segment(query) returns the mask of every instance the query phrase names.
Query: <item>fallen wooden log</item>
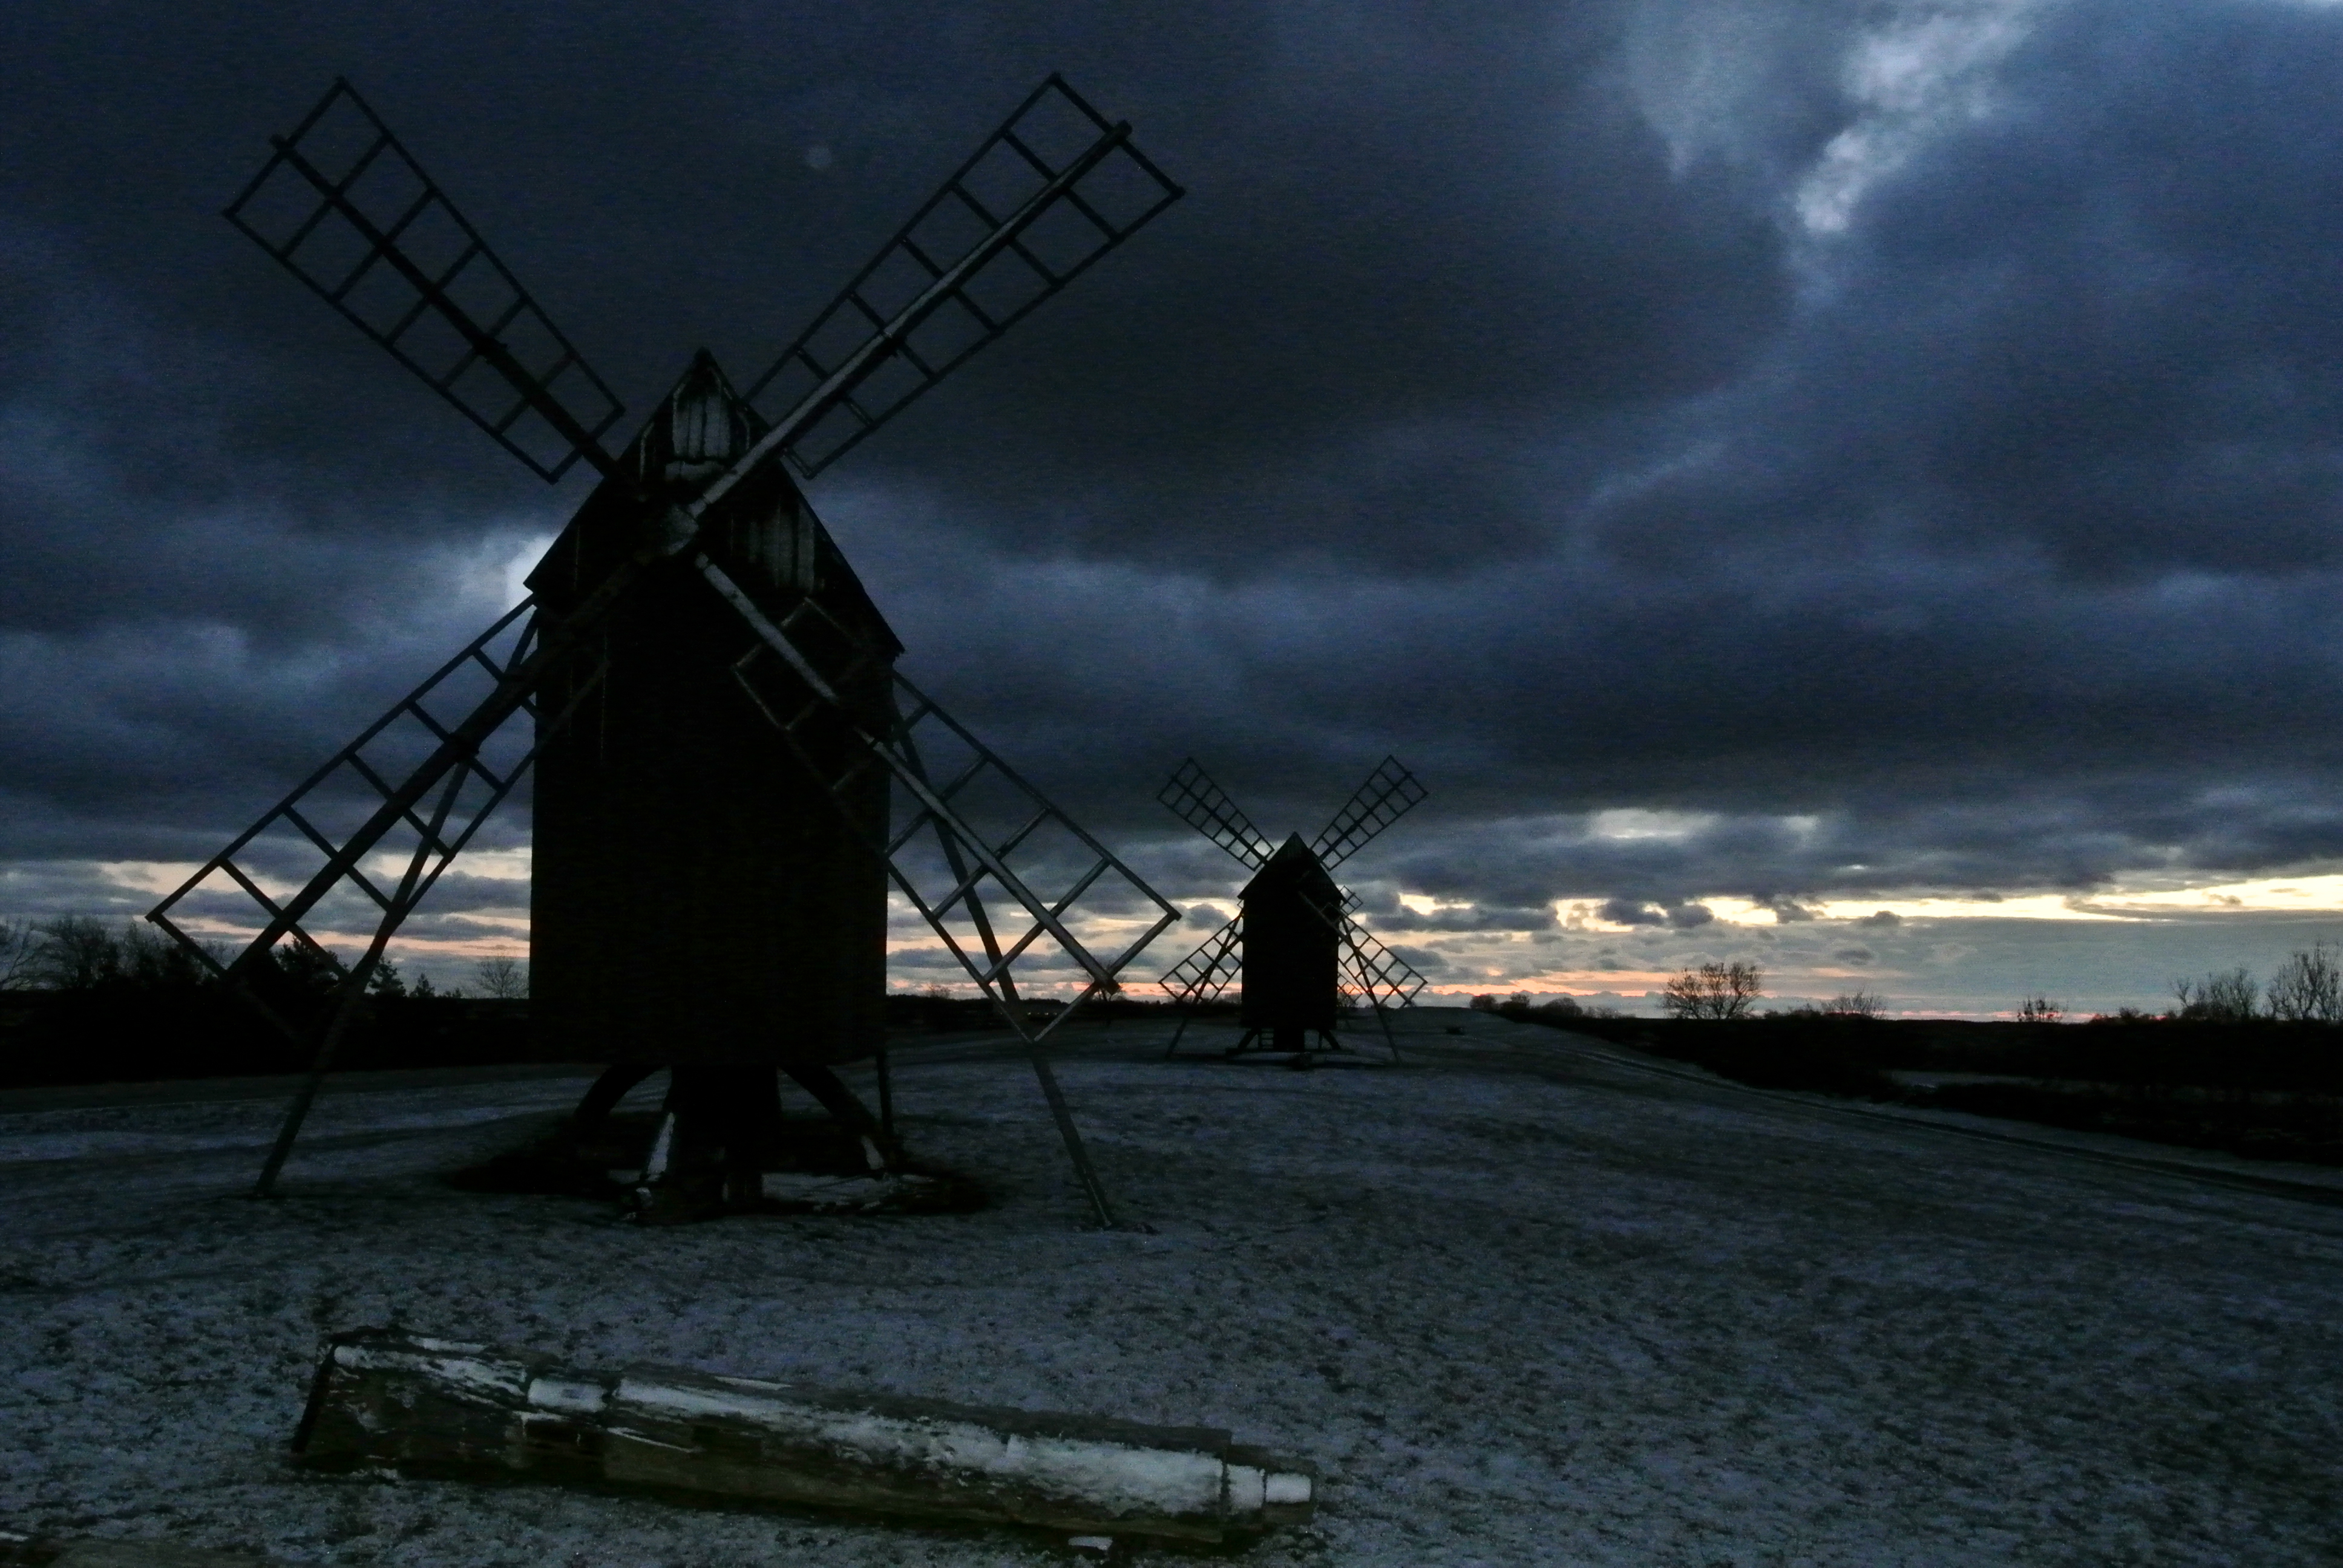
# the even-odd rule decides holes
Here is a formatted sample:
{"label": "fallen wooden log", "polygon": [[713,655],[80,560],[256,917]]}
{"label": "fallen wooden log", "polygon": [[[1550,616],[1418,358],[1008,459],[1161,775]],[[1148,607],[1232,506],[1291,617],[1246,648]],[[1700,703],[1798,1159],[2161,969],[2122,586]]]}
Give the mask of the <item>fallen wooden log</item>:
{"label": "fallen wooden log", "polygon": [[1312,1517],[1315,1484],[1312,1471],[1234,1442],[1225,1430],[1147,1426],[1111,1419],[970,1406],[651,1366],[606,1372],[574,1370],[531,1352],[370,1329],[340,1333],[326,1342],[293,1447],[300,1462],[327,1469],[387,1466],[404,1473],[476,1479],[532,1479],[839,1508],[892,1515],[1029,1525],[1087,1536],[1139,1535],[1214,1543]]}
{"label": "fallen wooden log", "polygon": [[274,1568],[269,1560],[247,1554],[222,1553],[193,1548],[165,1541],[97,1538],[70,1539],[35,1537],[0,1530],[0,1568]]}

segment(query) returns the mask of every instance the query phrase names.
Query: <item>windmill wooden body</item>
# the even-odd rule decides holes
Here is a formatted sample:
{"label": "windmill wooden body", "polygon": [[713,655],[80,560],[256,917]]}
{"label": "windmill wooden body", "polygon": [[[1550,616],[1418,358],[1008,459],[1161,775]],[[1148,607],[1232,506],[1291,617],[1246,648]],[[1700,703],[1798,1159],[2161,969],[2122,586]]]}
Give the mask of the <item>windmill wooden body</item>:
{"label": "windmill wooden body", "polygon": [[[562,725],[539,739],[532,818],[531,1019],[539,1050],[551,1058],[618,1063],[830,1065],[870,1057],[883,1045],[888,871],[861,841],[887,821],[888,778],[869,770],[835,803],[732,678],[732,665],[757,645],[753,632],[689,568],[669,561],[611,609],[603,630],[603,671]],[[563,615],[630,553],[662,514],[639,503],[640,492],[689,488],[745,449],[759,423],[703,354],[622,457],[630,484],[604,480],[528,579],[547,613]],[[863,729],[883,732],[891,719],[890,667],[901,646],[788,475],[770,465],[702,529],[706,550],[743,590],[777,616],[789,598],[810,596],[874,654],[847,700]]]}
{"label": "windmill wooden body", "polygon": [[[258,1182],[268,1192],[389,940],[488,818],[535,769],[532,1007],[543,1055],[615,1064],[580,1113],[598,1113],[656,1066],[673,1068],[675,1088],[644,1190],[696,1182],[699,1207],[749,1206],[759,1196],[758,1144],[777,1119],[774,1070],[786,1070],[885,1160],[871,1117],[830,1069],[880,1051],[890,890],[916,911],[1021,1038],[1081,1184],[1103,1223],[1116,1223],[1041,1045],[1074,1009],[1035,1027],[1020,998],[1019,965],[1069,960],[1089,996],[1103,990],[1178,911],[892,667],[902,648],[798,488],[1177,199],[1181,190],[1059,77],[1050,77],[1003,122],[764,374],[738,392],[703,350],[625,449],[599,444],[622,411],[615,397],[371,109],[338,81],[227,211],[237,227],[546,480],[585,460],[602,478],[528,580],[531,594],[303,782],[149,914],[315,1055]],[[324,954],[317,934],[343,930],[365,942],[324,999],[288,990],[273,956],[281,942]],[[1094,953],[1074,929],[1088,897],[1116,947]],[[222,964],[202,940],[232,932],[242,946]]]}
{"label": "windmill wooden body", "polygon": [[1386,1010],[1410,1003],[1426,982],[1352,918],[1357,900],[1336,884],[1330,873],[1425,797],[1423,787],[1393,758],[1386,758],[1313,842],[1293,834],[1276,849],[1191,757],[1177,769],[1158,799],[1255,873],[1241,893],[1239,913],[1159,980],[1182,1007],[1182,1020],[1166,1053],[1176,1051],[1195,1005],[1215,1000],[1241,980],[1240,1018],[1243,1032],[1230,1056],[1257,1050],[1290,1053],[1300,1062],[1313,1051],[1342,1049],[1338,1028],[1346,997],[1372,1007],[1396,1057]]}
{"label": "windmill wooden body", "polygon": [[1332,1039],[1336,1031],[1341,1001],[1343,893],[1297,833],[1268,858],[1241,893],[1241,1020],[1250,1038],[1266,1039],[1273,1050],[1301,1051],[1311,1038]]}

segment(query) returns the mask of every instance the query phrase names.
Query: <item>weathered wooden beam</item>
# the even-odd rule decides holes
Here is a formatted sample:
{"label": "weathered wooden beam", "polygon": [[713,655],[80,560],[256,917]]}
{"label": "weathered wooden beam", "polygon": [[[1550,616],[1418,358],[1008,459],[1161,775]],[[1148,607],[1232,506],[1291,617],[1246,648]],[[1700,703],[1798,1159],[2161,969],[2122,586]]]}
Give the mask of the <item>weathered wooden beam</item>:
{"label": "weathered wooden beam", "polygon": [[38,1538],[0,1530],[0,1568],[275,1568],[268,1559],[246,1554],[213,1552],[156,1540]]}
{"label": "weathered wooden beam", "polygon": [[839,1508],[891,1515],[1028,1525],[1082,1535],[1142,1535],[1212,1543],[1311,1518],[1316,1483],[1310,1469],[1235,1443],[1222,1429],[1157,1427],[1103,1418],[955,1404],[652,1366],[602,1372],[573,1369],[532,1352],[363,1329],[334,1336],[326,1342],[293,1448],[301,1462],[329,1469],[385,1466],[407,1473],[475,1479],[522,1478]]}

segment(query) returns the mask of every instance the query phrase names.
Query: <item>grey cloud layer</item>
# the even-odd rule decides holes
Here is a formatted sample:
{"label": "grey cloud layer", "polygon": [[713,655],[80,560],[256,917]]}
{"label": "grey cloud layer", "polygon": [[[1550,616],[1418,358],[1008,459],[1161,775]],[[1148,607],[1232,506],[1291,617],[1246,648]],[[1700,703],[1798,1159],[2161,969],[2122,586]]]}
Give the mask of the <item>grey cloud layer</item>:
{"label": "grey cloud layer", "polygon": [[[1528,930],[1554,897],[1606,900],[1654,931],[1698,938],[1702,899],[2095,887],[2122,873],[2276,871],[2343,856],[2335,794],[2342,329],[2328,305],[2343,194],[2343,15],[2278,3],[2044,5],[1993,72],[1986,108],[1919,135],[1826,236],[1797,230],[1799,184],[1857,116],[1846,57],[1898,8],[1683,4],[1600,6],[1220,5],[870,7],[247,8],[226,23],[179,6],[20,10],[0,25],[0,854],[41,859],[185,857],[234,828],[487,617],[476,563],[554,526],[578,487],[539,488],[211,216],[334,71],[351,72],[627,397],[639,407],[699,341],[744,371],[778,346],[1025,85],[1054,65],[1137,130],[1192,196],[825,481],[817,501],[913,649],[910,668],[1080,814],[1195,897],[1229,878],[1151,802],[1163,772],[1192,752],[1272,831],[1313,830],[1386,750],[1413,765],[1435,797],[1359,868],[1378,886],[1473,904],[1473,931]],[[1699,819],[1674,838],[1603,838],[1584,814],[1627,806]]]}

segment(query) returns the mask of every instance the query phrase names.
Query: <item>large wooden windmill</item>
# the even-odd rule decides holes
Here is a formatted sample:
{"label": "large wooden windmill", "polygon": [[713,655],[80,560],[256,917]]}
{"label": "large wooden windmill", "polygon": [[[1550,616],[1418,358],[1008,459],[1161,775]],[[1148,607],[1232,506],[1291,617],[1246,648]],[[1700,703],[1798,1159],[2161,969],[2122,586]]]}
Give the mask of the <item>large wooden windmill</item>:
{"label": "large wooden windmill", "polygon": [[1274,847],[1191,757],[1160,791],[1158,800],[1252,871],[1233,918],[1158,980],[1182,1007],[1182,1019],[1165,1054],[1176,1051],[1194,1006],[1217,999],[1241,977],[1241,1037],[1230,1056],[1255,1050],[1290,1053],[1301,1063],[1314,1050],[1341,1049],[1337,1028],[1346,996],[1372,1007],[1396,1057],[1386,1010],[1409,1003],[1427,982],[1352,918],[1358,900],[1334,882],[1330,873],[1423,799],[1425,789],[1393,758],[1387,756],[1314,840],[1305,843],[1298,833]]}
{"label": "large wooden windmill", "polygon": [[[623,411],[615,397],[379,118],[341,81],[276,149],[226,215],[246,235],[547,481],[584,460],[601,479],[528,580],[528,596],[207,862],[149,916],[244,990],[315,1059],[259,1180],[268,1192],[389,939],[534,764],[532,1004],[536,1049],[549,1059],[616,1063],[588,1110],[661,1065],[675,1070],[658,1161],[702,1209],[749,1203],[779,1114],[775,1069],[787,1071],[880,1152],[873,1119],[830,1070],[880,1051],[890,883],[1024,1040],[1080,1180],[1103,1223],[1115,1222],[1040,1044],[1073,1010],[1035,1027],[1021,1000],[1019,974],[1052,967],[1085,997],[1117,989],[1116,976],[1178,912],[892,667],[901,646],[798,488],[1182,194],[1112,125],[1053,75],[1000,126],[769,369],[738,390],[704,349],[622,450],[600,443]],[[315,931],[366,931],[364,950],[323,999],[288,988],[274,953],[281,942],[322,957]],[[228,930],[244,941],[223,965],[197,940]]]}

